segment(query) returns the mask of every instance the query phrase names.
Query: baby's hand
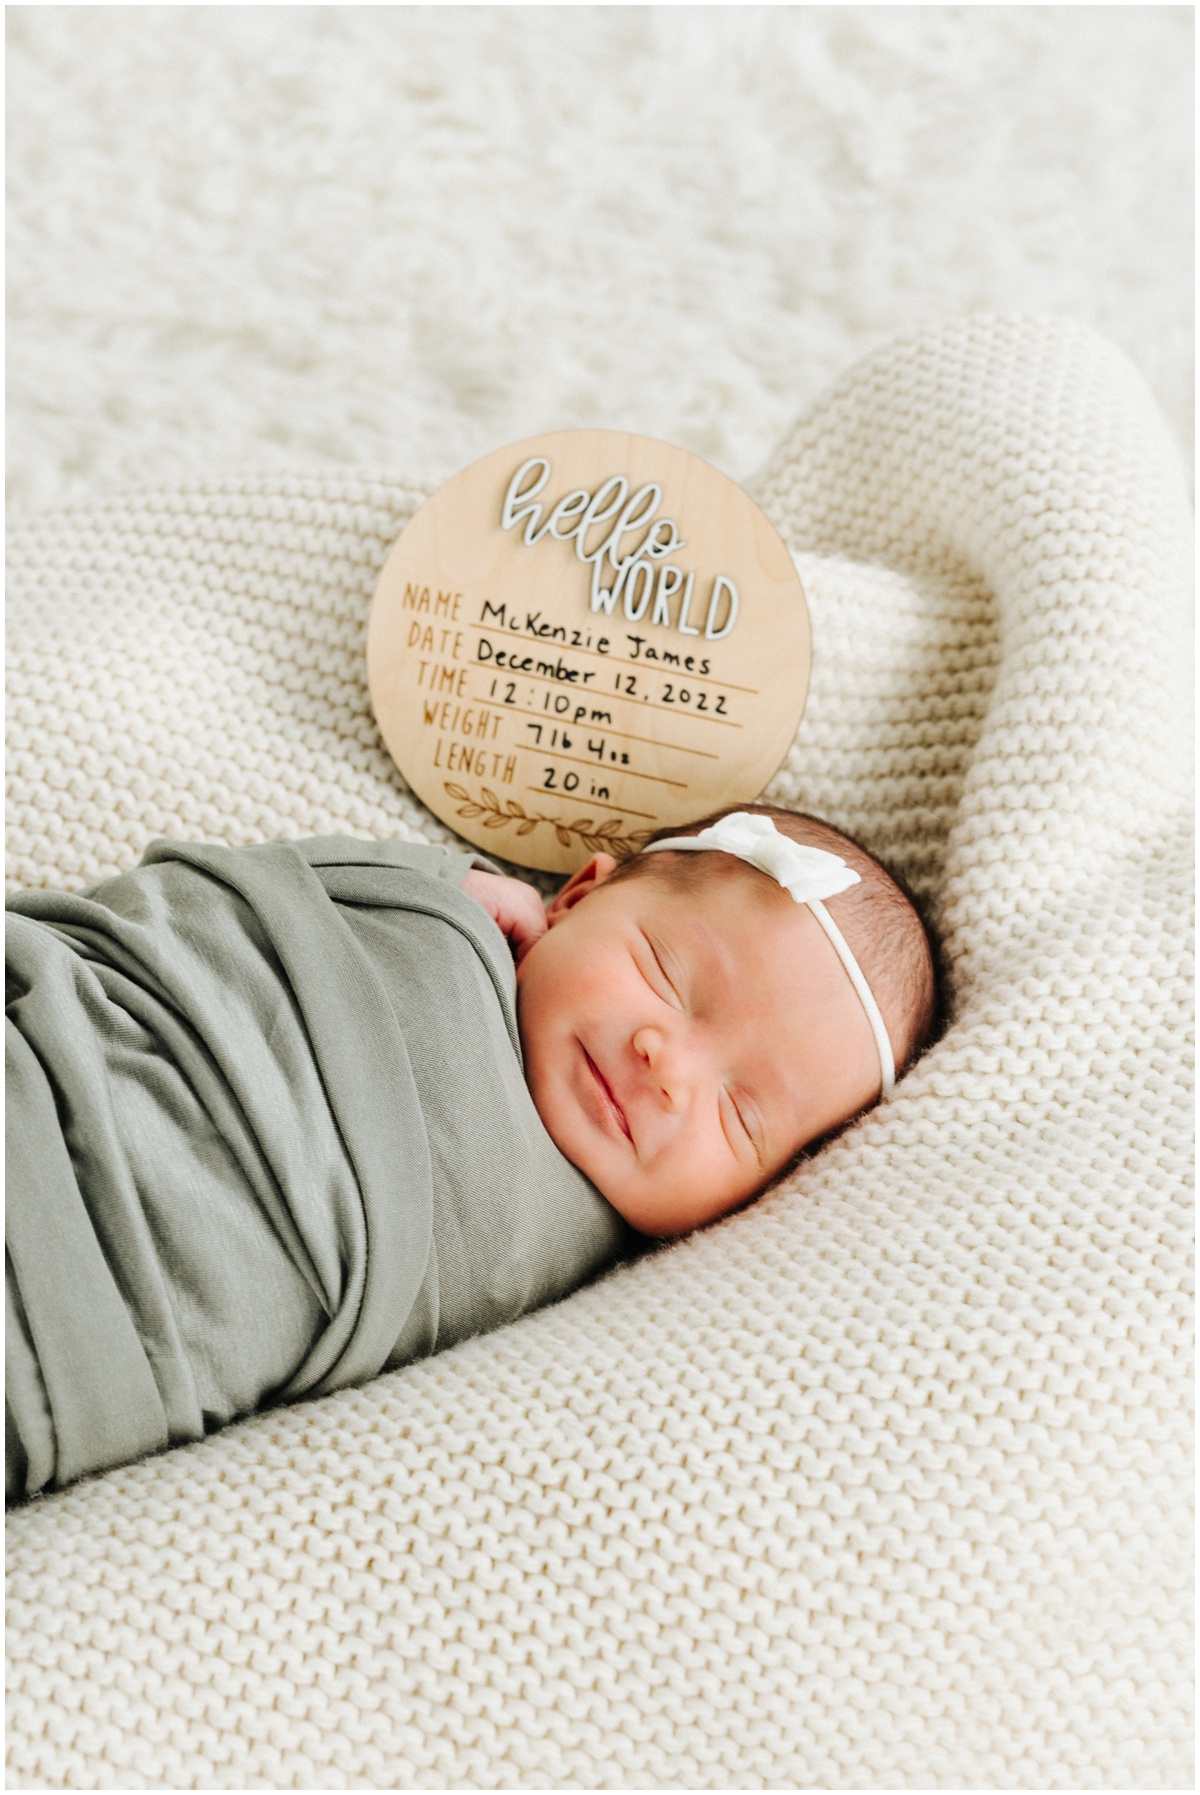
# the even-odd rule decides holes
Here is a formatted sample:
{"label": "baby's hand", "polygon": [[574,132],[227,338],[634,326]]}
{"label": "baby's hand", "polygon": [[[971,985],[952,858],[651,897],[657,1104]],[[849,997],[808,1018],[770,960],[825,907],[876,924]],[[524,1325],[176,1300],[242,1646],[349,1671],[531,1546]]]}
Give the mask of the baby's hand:
{"label": "baby's hand", "polygon": [[503,932],[518,964],[532,945],[546,933],[548,925],[542,900],[534,889],[520,880],[475,869],[467,872],[460,888],[481,904]]}

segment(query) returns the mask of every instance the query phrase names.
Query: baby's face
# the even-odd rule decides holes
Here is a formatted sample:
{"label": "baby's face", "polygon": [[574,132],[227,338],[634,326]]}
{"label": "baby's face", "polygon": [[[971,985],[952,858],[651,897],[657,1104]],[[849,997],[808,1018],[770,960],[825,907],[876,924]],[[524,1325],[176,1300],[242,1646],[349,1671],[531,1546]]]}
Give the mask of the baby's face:
{"label": "baby's face", "polygon": [[802,1146],[857,1112],[877,1094],[881,1072],[870,1026],[835,952],[815,919],[785,892],[735,863],[691,892],[652,875],[606,883],[615,863],[602,854],[575,876],[549,907],[550,930],[525,955],[518,969],[518,1005],[527,1080],[539,1115],[555,1143],[635,1229],[654,1236],[681,1233],[728,1213],[768,1183]]}

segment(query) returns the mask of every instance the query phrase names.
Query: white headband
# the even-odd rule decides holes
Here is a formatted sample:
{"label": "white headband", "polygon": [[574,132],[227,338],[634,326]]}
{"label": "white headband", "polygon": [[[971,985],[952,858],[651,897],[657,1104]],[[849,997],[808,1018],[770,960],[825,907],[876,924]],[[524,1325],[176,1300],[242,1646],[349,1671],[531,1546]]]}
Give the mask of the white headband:
{"label": "white headband", "polygon": [[671,838],[651,843],[642,851],[721,851],[735,856],[776,880],[799,903],[806,905],[828,937],[852,983],[873,1031],[880,1064],[882,1097],[890,1096],[895,1084],[895,1068],[891,1044],[878,1004],[849,946],[821,900],[833,896],[860,882],[860,876],[837,855],[795,842],[777,830],[771,818],[746,812],[733,812],[693,836]]}

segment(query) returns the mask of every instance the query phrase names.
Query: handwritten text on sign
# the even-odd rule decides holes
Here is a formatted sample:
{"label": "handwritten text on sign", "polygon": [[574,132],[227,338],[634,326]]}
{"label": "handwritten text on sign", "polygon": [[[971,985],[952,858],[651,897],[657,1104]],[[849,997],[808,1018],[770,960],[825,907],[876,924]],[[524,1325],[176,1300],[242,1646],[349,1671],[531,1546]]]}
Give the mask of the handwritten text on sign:
{"label": "handwritten text on sign", "polygon": [[806,691],[809,659],[807,611],[790,558],[766,519],[739,488],[693,455],[647,439],[606,432],[568,432],[495,453],[458,475],[418,512],[393,549],[379,583],[367,642],[372,701],[388,747],[418,796],[469,840],[519,862],[566,873],[598,850],[629,854],[659,825],[683,822],[720,803],[756,797],[790,746]]}

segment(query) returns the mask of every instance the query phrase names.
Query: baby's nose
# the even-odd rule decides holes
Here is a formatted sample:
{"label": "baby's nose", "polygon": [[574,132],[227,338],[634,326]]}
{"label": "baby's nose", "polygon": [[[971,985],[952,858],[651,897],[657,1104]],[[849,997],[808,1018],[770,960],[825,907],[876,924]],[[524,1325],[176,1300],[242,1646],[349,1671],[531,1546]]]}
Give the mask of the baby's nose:
{"label": "baby's nose", "polygon": [[687,1073],[686,1056],[680,1044],[669,1039],[666,1033],[657,1027],[649,1026],[636,1031],[632,1041],[634,1051],[646,1068],[651,1083],[662,1095],[670,1109],[684,1108],[687,1090]]}

